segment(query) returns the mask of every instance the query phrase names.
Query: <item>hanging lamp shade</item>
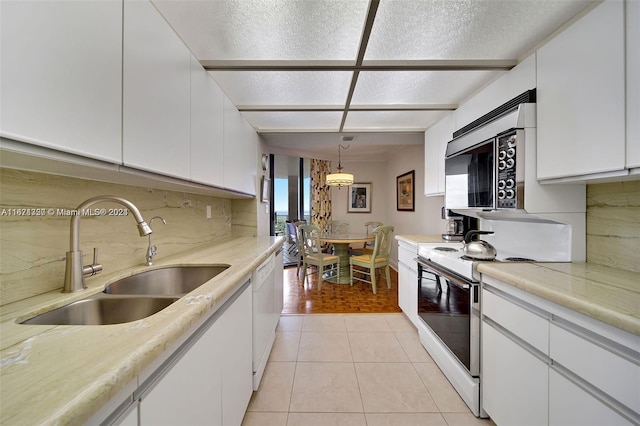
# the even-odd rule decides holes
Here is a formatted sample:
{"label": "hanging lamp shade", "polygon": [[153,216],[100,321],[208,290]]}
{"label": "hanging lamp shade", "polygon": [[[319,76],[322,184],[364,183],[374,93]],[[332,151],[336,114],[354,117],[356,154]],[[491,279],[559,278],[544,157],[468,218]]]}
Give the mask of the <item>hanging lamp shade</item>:
{"label": "hanging lamp shade", "polygon": [[354,180],[353,174],[347,173],[342,173],[342,167],[338,167],[337,173],[333,173],[326,176],[326,181],[327,185],[332,186],[347,186],[353,184]]}
{"label": "hanging lamp shade", "polygon": [[339,163],[335,173],[329,174],[326,177],[326,184],[330,186],[338,186],[336,187],[347,186],[353,184],[354,180],[354,175],[349,173],[344,173],[341,165],[340,152],[340,148],[349,149],[349,144],[346,148],[339,144]]}

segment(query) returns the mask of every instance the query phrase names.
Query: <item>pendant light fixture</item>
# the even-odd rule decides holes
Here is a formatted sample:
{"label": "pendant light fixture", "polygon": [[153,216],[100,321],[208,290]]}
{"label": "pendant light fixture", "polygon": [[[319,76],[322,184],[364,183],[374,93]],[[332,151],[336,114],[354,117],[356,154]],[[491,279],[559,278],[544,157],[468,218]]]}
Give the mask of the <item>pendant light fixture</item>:
{"label": "pendant light fixture", "polygon": [[326,176],[326,184],[330,186],[336,186],[339,188],[343,186],[347,186],[353,184],[354,180],[353,174],[347,173],[343,173],[343,169],[341,165],[340,149],[349,149],[350,145],[345,146],[339,145],[339,163],[335,173],[330,174]]}

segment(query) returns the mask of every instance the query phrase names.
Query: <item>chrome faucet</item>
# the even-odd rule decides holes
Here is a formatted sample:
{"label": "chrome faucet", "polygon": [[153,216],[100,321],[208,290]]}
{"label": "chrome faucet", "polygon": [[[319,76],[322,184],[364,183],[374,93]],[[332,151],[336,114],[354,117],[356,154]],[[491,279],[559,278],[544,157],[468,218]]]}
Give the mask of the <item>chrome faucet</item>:
{"label": "chrome faucet", "polygon": [[130,210],[136,220],[140,236],[145,236],[152,233],[150,226],[146,223],[137,207],[129,201],[120,197],[107,195],[90,198],[79,205],[71,219],[70,240],[70,251],[66,253],[66,266],[63,292],[74,292],[86,288],[85,276],[92,276],[102,272],[102,265],[97,263],[97,249],[94,249],[94,259],[91,265],[83,266],[83,254],[79,247],[79,241],[80,219],[86,209],[99,202],[115,202],[124,206]]}
{"label": "chrome faucet", "polygon": [[[158,248],[157,250],[157,245],[152,245],[152,241],[151,232],[148,236],[148,245],[146,257],[147,266],[151,266],[154,264],[152,263],[153,257],[157,254]],[[149,220],[149,227],[151,227],[151,225],[154,219],[160,219],[166,226],[166,222],[167,223],[165,219],[159,216],[155,216]]]}

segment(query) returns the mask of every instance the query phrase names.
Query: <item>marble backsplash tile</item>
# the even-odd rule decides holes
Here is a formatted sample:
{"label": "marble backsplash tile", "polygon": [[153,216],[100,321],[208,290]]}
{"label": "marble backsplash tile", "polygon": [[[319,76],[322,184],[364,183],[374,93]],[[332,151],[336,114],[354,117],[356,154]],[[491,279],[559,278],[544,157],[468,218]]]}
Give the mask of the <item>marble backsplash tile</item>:
{"label": "marble backsplash tile", "polygon": [[640,272],[640,181],[609,183],[587,185],[587,215],[586,220],[587,262],[633,271]]}
{"label": "marble backsplash tile", "polygon": [[[113,195],[123,197],[136,205],[147,222],[154,216],[161,216],[167,221],[166,225],[159,220],[153,220],[152,242],[158,246],[157,258],[192,248],[207,242],[223,241],[238,236],[256,235],[256,199],[228,199],[100,182],[0,168],[0,306],[5,304],[61,288],[64,275],[64,258],[70,244],[70,216],[64,215],[63,210],[73,210],[86,199],[99,195]],[[107,272],[144,264],[148,238],[139,236],[133,215],[127,216],[100,216],[82,217],[80,227],[80,245],[85,257],[85,264],[90,263],[94,246],[99,249],[99,261]],[[92,208],[120,209],[121,205],[113,203],[99,203]],[[211,219],[206,218],[206,206],[211,206]],[[30,212],[42,215],[25,215],[26,211],[16,209],[35,209]]]}

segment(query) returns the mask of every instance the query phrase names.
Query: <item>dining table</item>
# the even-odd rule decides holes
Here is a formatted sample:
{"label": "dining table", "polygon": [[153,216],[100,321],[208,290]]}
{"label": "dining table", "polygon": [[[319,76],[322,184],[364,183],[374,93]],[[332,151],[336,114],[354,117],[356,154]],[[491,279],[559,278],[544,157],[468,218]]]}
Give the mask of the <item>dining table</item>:
{"label": "dining table", "polygon": [[325,233],[320,236],[320,242],[333,244],[334,250],[334,254],[339,257],[340,266],[339,267],[339,273],[340,279],[338,280],[334,271],[329,271],[323,275],[323,280],[336,284],[350,284],[349,249],[351,244],[370,242],[374,241],[376,235],[360,233]]}

